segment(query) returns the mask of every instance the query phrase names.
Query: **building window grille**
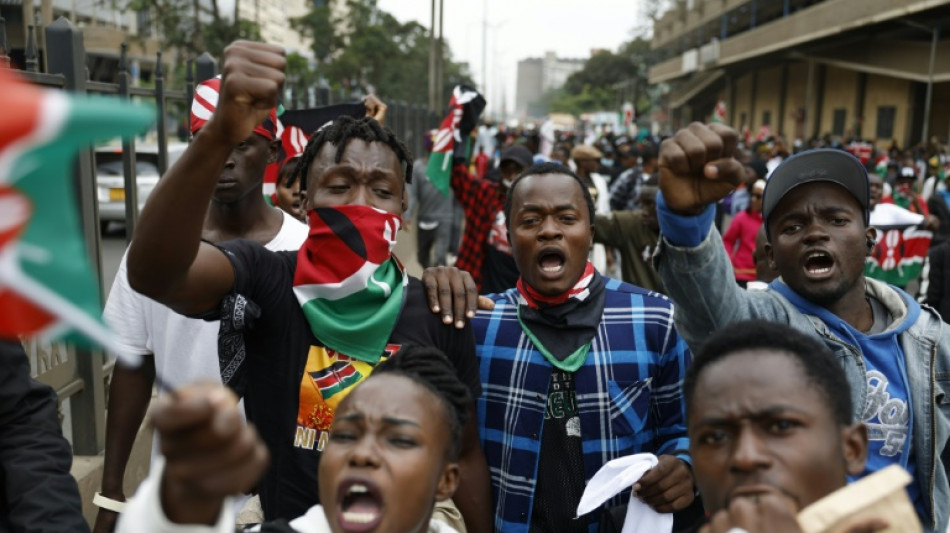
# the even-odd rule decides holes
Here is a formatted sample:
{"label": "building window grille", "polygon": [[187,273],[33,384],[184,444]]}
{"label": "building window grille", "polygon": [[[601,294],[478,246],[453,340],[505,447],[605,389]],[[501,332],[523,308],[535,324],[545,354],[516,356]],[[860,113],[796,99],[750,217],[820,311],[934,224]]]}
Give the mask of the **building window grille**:
{"label": "building window grille", "polygon": [[889,139],[893,138],[894,122],[895,121],[896,109],[894,106],[878,106],[877,116],[876,137],[879,139]]}
{"label": "building window grille", "polygon": [[833,110],[833,119],[832,134],[838,136],[843,136],[845,131],[846,117],[846,109],[842,108],[838,108]]}

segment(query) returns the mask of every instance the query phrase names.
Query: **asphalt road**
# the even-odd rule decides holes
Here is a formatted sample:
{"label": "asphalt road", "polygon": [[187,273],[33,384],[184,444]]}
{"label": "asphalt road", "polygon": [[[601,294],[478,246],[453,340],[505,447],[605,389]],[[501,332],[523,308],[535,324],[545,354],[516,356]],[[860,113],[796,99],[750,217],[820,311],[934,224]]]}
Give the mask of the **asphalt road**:
{"label": "asphalt road", "polygon": [[[123,224],[113,222],[102,238],[101,248],[104,292],[105,297],[107,297],[120,262],[127,245],[125,235],[125,228]],[[410,274],[417,277],[421,276],[422,269],[416,259],[415,234],[402,231],[398,239],[395,254],[403,263]]]}

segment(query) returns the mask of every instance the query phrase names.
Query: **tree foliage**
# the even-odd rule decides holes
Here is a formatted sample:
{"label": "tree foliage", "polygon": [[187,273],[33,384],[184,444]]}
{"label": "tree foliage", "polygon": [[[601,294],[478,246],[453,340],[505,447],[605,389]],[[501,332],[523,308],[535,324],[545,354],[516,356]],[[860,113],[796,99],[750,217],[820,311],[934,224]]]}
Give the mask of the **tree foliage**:
{"label": "tree foliage", "polygon": [[547,93],[543,99],[550,112],[563,112],[577,115],[582,113],[609,110],[618,110],[621,98],[634,104],[637,116],[649,110],[651,103],[648,91],[648,69],[652,60],[649,42],[645,37],[636,37],[620,45],[618,52],[604,51],[596,53],[586,61],[583,68],[570,76],[562,88]]}
{"label": "tree foliage", "polygon": [[[389,13],[379,8],[375,0],[346,0],[347,9],[340,11],[345,14],[336,18],[328,6],[313,7],[308,14],[291,21],[292,27],[313,41],[312,50],[317,61],[316,74],[326,79],[332,88],[378,93],[388,99],[420,102],[425,100],[428,89],[429,30],[414,20],[402,23]],[[451,61],[451,53],[447,45],[443,47],[444,58],[444,91],[448,93],[458,83],[472,83],[464,65]]]}
{"label": "tree foliage", "polygon": [[[234,0],[234,13],[226,15],[219,9],[217,0],[213,0],[209,3],[198,0],[112,0],[113,8],[123,11],[148,12],[157,30],[155,37],[162,50],[173,52],[172,57],[178,70],[187,58],[194,57],[206,51],[216,57],[220,57],[225,47],[231,42],[238,39],[260,39],[259,27],[253,22],[238,19],[237,14],[240,0]],[[143,39],[147,35],[141,34],[136,38]]]}

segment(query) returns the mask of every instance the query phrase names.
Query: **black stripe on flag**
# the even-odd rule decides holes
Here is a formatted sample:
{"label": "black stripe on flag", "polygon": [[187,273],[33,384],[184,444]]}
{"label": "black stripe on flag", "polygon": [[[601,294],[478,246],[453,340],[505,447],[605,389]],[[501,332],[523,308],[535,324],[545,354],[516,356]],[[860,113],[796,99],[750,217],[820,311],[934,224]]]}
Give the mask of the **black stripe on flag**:
{"label": "black stripe on flag", "polygon": [[315,211],[318,215],[328,227],[344,244],[365,261],[368,257],[366,246],[360,231],[347,216],[335,209],[331,208],[315,208]]}

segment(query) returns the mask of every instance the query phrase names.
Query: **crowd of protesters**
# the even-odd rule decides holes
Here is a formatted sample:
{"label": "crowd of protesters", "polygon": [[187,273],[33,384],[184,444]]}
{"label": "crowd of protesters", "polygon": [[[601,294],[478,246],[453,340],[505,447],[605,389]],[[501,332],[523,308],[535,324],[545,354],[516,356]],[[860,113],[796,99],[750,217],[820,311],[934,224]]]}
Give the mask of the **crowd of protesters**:
{"label": "crowd of protesters", "polygon": [[[155,188],[141,216],[106,308],[106,318],[128,350],[148,357],[142,369],[118,369],[111,388],[105,467],[96,532],[262,531],[509,532],[613,531],[726,533],[911,531],[950,532],[950,330],[940,315],[949,308],[950,200],[939,143],[909,151],[822,139],[807,144],[768,137],[753,140],[722,124],[691,124],[665,139],[545,128],[514,130],[484,124],[470,130],[471,151],[450,158],[446,184],[430,170],[444,136],[431,131],[427,154],[412,154],[385,126],[386,104],[373,96],[364,100],[364,116],[340,116],[312,131],[296,150],[283,137],[276,106],[286,63],[279,47],[239,41],[226,49],[220,78],[205,82],[192,108],[190,146]],[[3,525],[19,520],[25,530],[84,530],[71,485],[51,473],[10,471],[9,460],[32,465],[61,454],[62,441],[40,436],[50,450],[11,455],[0,437]],[[133,498],[121,489],[132,441],[143,419],[158,373],[165,388],[151,414],[156,440],[151,471]],[[17,511],[16,484],[31,484],[60,482],[61,510]],[[423,279],[411,277],[391,250],[410,226],[416,235]],[[479,95],[457,90],[453,111],[465,123],[477,123]],[[8,414],[3,403],[2,434],[51,415],[31,408],[25,423]],[[267,199],[260,188],[267,164],[280,165],[277,194]]]}

